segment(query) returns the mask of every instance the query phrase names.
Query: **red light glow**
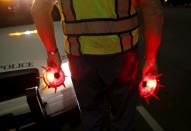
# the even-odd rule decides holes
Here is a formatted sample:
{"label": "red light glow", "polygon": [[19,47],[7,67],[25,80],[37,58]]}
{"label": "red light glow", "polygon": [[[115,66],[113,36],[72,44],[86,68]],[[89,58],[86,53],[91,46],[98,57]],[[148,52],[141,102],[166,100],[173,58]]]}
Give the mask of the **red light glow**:
{"label": "red light glow", "polygon": [[64,84],[65,79],[65,75],[63,71],[61,69],[60,72],[57,72],[57,70],[53,68],[47,67],[48,68],[42,67],[44,69],[43,73],[43,77],[42,77],[47,86],[50,87],[55,88],[55,93],[57,89],[57,87],[58,87],[62,85],[66,86]]}
{"label": "red light glow", "polygon": [[158,79],[159,75],[157,75],[149,74],[144,77],[146,78],[143,78],[139,85],[139,92],[142,97],[148,102],[149,102],[149,98],[152,96],[156,98],[156,99],[160,99],[156,96],[156,94],[160,87],[159,81]]}
{"label": "red light glow", "polygon": [[46,77],[49,82],[53,82],[55,78],[54,75],[55,74],[51,72],[47,72],[46,75]]}

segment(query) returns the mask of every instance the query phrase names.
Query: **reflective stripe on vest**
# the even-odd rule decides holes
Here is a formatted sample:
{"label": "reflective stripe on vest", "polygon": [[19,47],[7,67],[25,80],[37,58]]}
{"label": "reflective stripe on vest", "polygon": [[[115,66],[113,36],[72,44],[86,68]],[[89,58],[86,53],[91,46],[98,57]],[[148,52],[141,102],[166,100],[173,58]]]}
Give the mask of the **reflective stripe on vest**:
{"label": "reflective stripe on vest", "polygon": [[116,19],[106,20],[88,21],[79,21],[74,23],[74,22],[65,23],[64,28],[64,34],[67,35],[101,35],[112,34],[116,34],[126,32],[135,28],[138,26],[137,15],[134,15],[130,18]]}
{"label": "reflective stripe on vest", "polygon": [[[109,54],[118,53],[129,50],[131,48],[137,43],[138,35],[138,28],[139,26],[136,12],[131,3],[131,0],[83,0],[83,7],[87,3],[94,2],[94,5],[103,3],[103,5],[106,4],[114,5],[113,14],[96,14],[89,15],[87,12],[87,19],[85,12],[79,12],[83,9],[79,5],[79,10],[77,5],[80,0],[77,1],[73,0],[60,0],[61,5],[63,14],[65,18],[63,24],[64,34],[68,37],[65,37],[65,48],[66,52],[74,55],[87,54]],[[108,51],[100,49],[94,44],[95,50],[92,48],[90,42],[85,46],[86,41],[91,41],[92,38],[92,43],[96,43],[101,42],[97,45],[108,43],[103,40],[105,39],[109,40],[108,37],[112,39],[110,43],[113,45],[108,45],[108,47],[117,49],[108,49]],[[93,13],[94,9],[92,5],[86,5],[91,8]],[[95,41],[96,38],[100,38],[104,41],[99,40]],[[102,12],[108,12],[103,9]],[[98,6],[96,9],[102,8]],[[103,47],[106,45],[100,45]],[[87,11],[88,13],[88,8]]]}

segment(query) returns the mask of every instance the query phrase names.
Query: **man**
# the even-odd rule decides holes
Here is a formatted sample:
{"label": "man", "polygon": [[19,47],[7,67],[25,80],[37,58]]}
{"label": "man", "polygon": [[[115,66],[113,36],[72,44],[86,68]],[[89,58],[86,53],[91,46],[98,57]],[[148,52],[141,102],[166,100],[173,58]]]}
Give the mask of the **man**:
{"label": "man", "polygon": [[[58,3],[62,18],[62,22],[65,38],[64,45],[65,51],[68,55],[68,58],[72,75],[72,79],[79,103],[81,114],[83,128],[87,131],[98,131],[102,130],[107,117],[109,116],[108,125],[109,130],[126,131],[132,131],[134,128],[134,118],[136,107],[137,83],[137,70],[138,64],[137,45],[139,29],[139,23],[137,17],[137,9],[140,8],[142,13],[144,24],[145,57],[144,62],[144,66],[142,72],[142,77],[149,73],[156,73],[156,56],[161,40],[161,35],[163,19],[160,4],[160,0],[58,0]],[[48,66],[58,69],[60,69],[61,59],[56,44],[51,13],[52,6],[57,0],[35,0],[32,9],[32,14],[40,37],[47,51],[48,59]]]}

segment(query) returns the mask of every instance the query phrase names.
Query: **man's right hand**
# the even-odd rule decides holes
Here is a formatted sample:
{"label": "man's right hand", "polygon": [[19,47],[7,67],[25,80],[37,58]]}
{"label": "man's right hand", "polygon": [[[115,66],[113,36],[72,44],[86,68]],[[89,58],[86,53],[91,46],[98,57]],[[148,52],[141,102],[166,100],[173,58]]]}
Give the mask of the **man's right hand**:
{"label": "man's right hand", "polygon": [[62,61],[60,56],[59,51],[55,52],[54,54],[48,53],[48,57],[47,62],[48,67],[54,68],[57,69],[58,73],[60,71],[61,67],[61,65]]}

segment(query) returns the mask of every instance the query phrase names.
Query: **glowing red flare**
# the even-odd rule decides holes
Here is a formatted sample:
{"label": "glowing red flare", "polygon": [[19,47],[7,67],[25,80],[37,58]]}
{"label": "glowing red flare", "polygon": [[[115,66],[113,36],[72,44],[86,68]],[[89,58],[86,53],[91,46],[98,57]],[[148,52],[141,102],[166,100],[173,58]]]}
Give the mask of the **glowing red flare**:
{"label": "glowing red flare", "polygon": [[152,95],[153,96],[158,99],[158,96],[157,98],[156,94],[159,88],[159,84],[158,77],[160,75],[157,75],[149,74],[145,76],[142,80],[139,85],[139,92],[142,97],[146,99],[147,103],[149,99]]}
{"label": "glowing red flare", "polygon": [[61,69],[60,72],[57,72],[57,70],[53,68],[47,67],[48,68],[43,67],[44,71],[43,72],[43,78],[45,82],[47,85],[48,86],[54,88],[55,88],[55,93],[57,88],[58,87],[62,85],[66,86],[64,85],[65,77],[64,73]]}

